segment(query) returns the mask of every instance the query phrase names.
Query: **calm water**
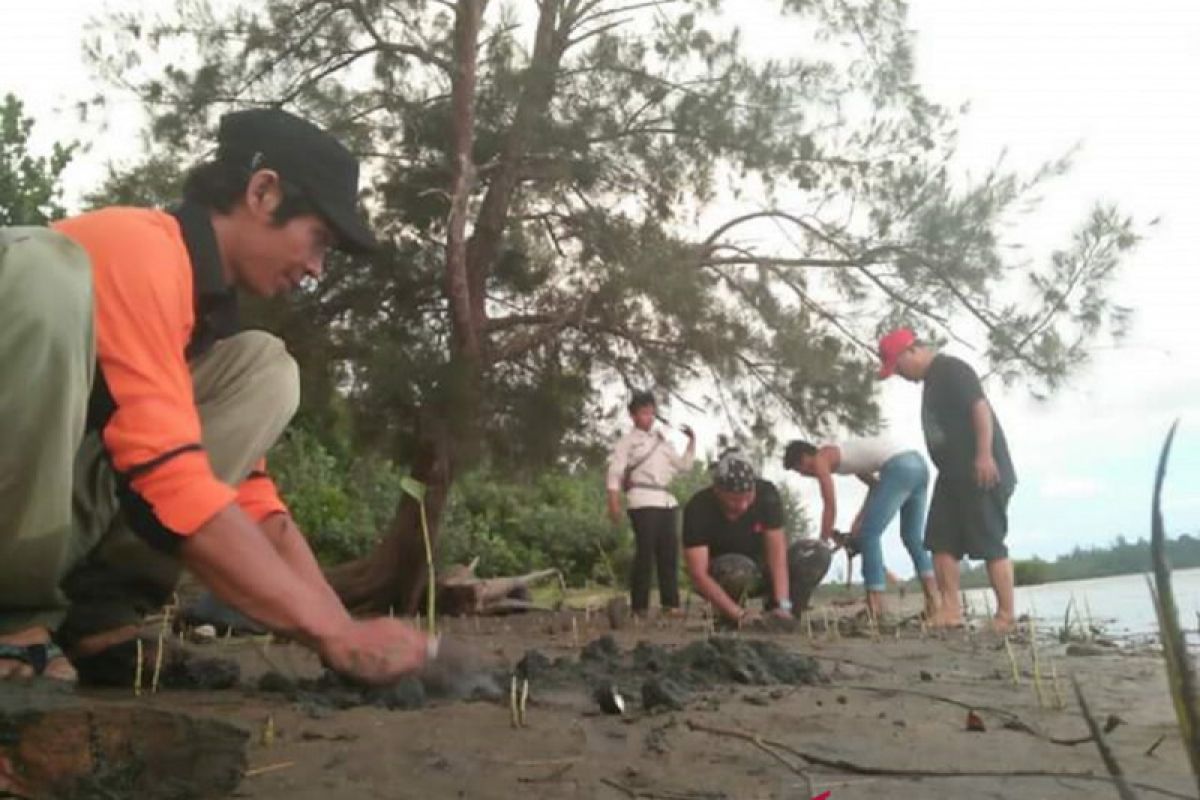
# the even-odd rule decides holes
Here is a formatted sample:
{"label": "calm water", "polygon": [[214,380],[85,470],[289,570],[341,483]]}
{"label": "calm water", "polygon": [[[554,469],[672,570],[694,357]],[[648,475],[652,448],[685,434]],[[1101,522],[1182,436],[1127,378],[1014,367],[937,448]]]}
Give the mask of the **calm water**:
{"label": "calm water", "polygon": [[[1040,626],[1061,628],[1067,605],[1074,599],[1071,615],[1074,627],[1078,612],[1089,610],[1094,624],[1102,625],[1110,634],[1140,636],[1156,633],[1157,626],[1154,608],[1145,577],[1137,574],[1021,587],[1016,590],[1016,605],[1018,614],[1034,614]],[[1196,642],[1197,614],[1200,609],[1200,567],[1173,572],[1173,586],[1181,624],[1191,640]],[[989,590],[971,590],[966,593],[972,616],[985,614],[985,596],[994,609],[994,599]]]}

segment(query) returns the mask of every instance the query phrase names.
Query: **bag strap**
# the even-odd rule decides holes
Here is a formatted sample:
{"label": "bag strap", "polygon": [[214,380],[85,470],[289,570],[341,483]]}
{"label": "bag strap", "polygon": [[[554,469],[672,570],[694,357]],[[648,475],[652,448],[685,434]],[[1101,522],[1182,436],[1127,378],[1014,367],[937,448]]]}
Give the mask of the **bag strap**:
{"label": "bag strap", "polygon": [[640,458],[635,462],[627,466],[625,470],[626,481],[628,480],[634,471],[645,463],[654,453],[664,441],[662,437],[658,436],[653,446]]}

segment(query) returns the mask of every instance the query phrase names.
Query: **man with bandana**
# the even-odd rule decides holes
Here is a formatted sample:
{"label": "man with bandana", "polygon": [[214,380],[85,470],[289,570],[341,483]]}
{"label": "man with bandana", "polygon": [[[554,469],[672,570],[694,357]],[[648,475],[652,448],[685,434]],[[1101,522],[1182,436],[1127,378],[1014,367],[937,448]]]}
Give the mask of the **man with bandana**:
{"label": "man with bandana", "polygon": [[775,484],[757,477],[755,469],[745,455],[735,450],[725,453],[714,467],[712,485],[696,493],[686,504],[683,517],[683,543],[686,564],[693,586],[724,619],[736,623],[752,621],[760,615],[744,606],[750,596],[763,596],[765,610],[774,617],[787,618],[806,607],[810,596],[828,570],[832,551],[816,540],[800,540],[788,545],[784,527],[784,509]]}

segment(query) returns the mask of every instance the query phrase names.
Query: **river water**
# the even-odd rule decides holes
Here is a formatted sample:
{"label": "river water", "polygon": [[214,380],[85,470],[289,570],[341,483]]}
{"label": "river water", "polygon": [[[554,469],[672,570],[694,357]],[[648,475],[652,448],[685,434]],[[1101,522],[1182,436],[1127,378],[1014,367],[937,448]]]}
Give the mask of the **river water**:
{"label": "river water", "polygon": [[[1061,628],[1068,604],[1072,605],[1071,619],[1073,628],[1080,612],[1111,635],[1140,637],[1156,633],[1157,623],[1151,595],[1144,574],[1131,574],[1111,577],[1053,583],[1016,588],[1016,608],[1018,615],[1027,614],[1035,616],[1039,626]],[[1190,641],[1197,641],[1198,615],[1200,608],[1200,568],[1173,571],[1173,587],[1181,625],[1188,633]],[[966,598],[972,617],[985,614],[985,598],[994,611],[995,602],[990,590],[967,590]]]}

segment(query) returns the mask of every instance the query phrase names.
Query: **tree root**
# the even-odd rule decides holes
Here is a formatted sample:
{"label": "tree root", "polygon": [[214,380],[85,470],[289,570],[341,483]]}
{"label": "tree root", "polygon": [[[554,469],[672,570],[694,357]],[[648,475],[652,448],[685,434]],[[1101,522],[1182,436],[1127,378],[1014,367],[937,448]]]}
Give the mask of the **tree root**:
{"label": "tree root", "polygon": [[[1095,738],[1091,735],[1069,738],[1052,736],[1023,720],[1014,712],[1004,709],[971,703],[946,696],[908,689],[892,687],[881,687],[866,685],[842,685],[838,688],[873,692],[881,694],[904,694],[954,705],[970,711],[980,711],[1006,718],[1005,728],[1029,734],[1052,744],[1063,746],[1076,746],[1093,742]],[[1110,732],[1120,724],[1120,719],[1112,716],[1105,727],[1105,733]]]}
{"label": "tree root", "polygon": [[[1086,772],[1073,772],[1042,770],[948,770],[891,768],[860,764],[843,759],[833,759],[802,751],[781,742],[762,739],[754,734],[739,730],[719,727],[688,720],[686,725],[691,730],[753,742],[758,738],[766,745],[783,751],[802,759],[810,764],[852,774],[882,776],[904,779],[981,777],[1043,778],[1080,780],[1115,785],[1112,777]],[[1130,782],[1131,785],[1146,791],[1181,800],[1193,800],[1190,795],[1139,782]]]}

